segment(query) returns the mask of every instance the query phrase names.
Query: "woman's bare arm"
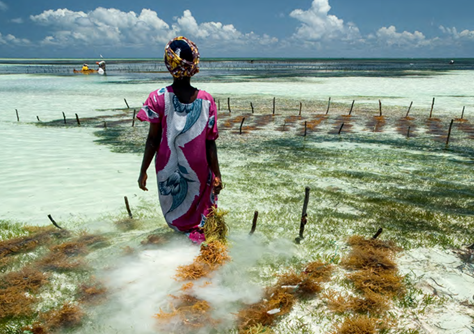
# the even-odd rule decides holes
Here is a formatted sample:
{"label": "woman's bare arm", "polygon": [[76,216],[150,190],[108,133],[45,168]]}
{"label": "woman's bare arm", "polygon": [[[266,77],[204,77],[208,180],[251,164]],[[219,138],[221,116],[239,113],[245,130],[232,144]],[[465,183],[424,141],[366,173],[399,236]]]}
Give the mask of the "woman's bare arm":
{"label": "woman's bare arm", "polygon": [[138,184],[140,189],[147,191],[146,183],[147,177],[147,170],[152,161],[155,154],[158,150],[161,141],[162,131],[161,124],[155,123],[150,123],[149,131],[145,145],[145,149],[141,166],[140,173],[138,180]]}
{"label": "woman's bare arm", "polygon": [[217,195],[223,187],[219,166],[218,158],[217,153],[217,149],[216,144],[214,140],[206,140],[206,150],[208,163],[211,170],[214,174],[215,175],[215,179],[213,181],[213,185],[214,193]]}

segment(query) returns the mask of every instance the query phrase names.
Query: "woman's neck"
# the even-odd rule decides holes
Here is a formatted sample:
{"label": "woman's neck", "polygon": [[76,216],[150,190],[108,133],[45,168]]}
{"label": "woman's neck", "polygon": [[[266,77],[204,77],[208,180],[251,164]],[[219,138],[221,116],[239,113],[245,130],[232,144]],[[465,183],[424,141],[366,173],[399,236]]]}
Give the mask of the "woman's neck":
{"label": "woman's neck", "polygon": [[190,85],[190,77],[184,77],[180,79],[175,78],[172,85],[173,90],[175,94],[178,98],[180,102],[185,103],[192,103],[197,98],[197,94],[198,90]]}

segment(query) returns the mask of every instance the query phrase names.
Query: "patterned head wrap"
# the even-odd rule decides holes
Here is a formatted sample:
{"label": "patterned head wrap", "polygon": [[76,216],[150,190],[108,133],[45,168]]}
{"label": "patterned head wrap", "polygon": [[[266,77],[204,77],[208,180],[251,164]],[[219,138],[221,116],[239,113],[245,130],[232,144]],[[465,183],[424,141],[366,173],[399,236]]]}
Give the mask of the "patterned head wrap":
{"label": "patterned head wrap", "polygon": [[198,63],[199,65],[199,52],[197,46],[193,42],[182,36],[179,36],[170,41],[165,48],[164,60],[167,68],[174,78],[180,79],[184,77],[190,77],[199,72]]}

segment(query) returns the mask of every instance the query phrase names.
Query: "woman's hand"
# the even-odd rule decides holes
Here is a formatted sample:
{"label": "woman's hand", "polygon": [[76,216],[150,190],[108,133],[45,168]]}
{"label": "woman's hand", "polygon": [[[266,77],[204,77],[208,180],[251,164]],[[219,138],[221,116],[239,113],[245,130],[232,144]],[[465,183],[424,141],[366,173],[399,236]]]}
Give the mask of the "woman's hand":
{"label": "woman's hand", "polygon": [[221,178],[217,176],[215,178],[214,176],[213,187],[213,191],[215,195],[218,195],[223,188],[223,184]]}
{"label": "woman's hand", "polygon": [[149,191],[148,190],[146,186],[147,174],[146,172],[141,172],[139,176],[138,181],[139,188],[145,191]]}

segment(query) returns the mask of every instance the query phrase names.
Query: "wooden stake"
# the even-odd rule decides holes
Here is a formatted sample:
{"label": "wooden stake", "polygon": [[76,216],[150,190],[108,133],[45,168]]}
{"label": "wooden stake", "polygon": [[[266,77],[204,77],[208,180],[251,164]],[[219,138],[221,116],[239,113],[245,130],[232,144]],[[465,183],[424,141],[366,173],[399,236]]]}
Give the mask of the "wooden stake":
{"label": "wooden stake", "polygon": [[432,118],[432,114],[435,101],[435,100],[434,96],[433,98],[430,111],[430,117],[428,118]]}
{"label": "wooden stake", "polygon": [[353,108],[355,100],[353,100],[352,103],[349,113],[349,115],[351,115]]}
{"label": "wooden stake", "polygon": [[77,112],[75,115],[77,123],[79,126],[81,125],[80,122]]}
{"label": "wooden stake", "polygon": [[104,128],[107,128],[106,121],[103,121]]}
{"label": "wooden stake", "polygon": [[379,101],[379,112],[380,118],[382,115],[382,104],[380,99]]}
{"label": "wooden stake", "polygon": [[258,215],[258,211],[256,211],[254,212],[254,216],[253,218],[251,230],[249,234],[251,235],[255,232],[257,224]]}
{"label": "wooden stake", "polygon": [[38,122],[41,122],[38,115],[37,117],[36,115]]}
{"label": "wooden stake", "polygon": [[382,227],[381,229],[380,227],[379,229],[376,233],[372,238],[373,239],[377,239],[383,231]]}
{"label": "wooden stake", "polygon": [[407,132],[407,136],[405,137],[409,138],[410,134],[410,128],[411,128],[409,125]]}
{"label": "wooden stake", "polygon": [[230,98],[228,98],[228,109],[229,113],[231,113],[230,100]]}
{"label": "wooden stake", "polygon": [[304,240],[304,235],[303,235],[306,223],[307,223],[307,210],[309,199],[310,188],[308,186],[306,187],[305,188],[305,195],[302,213],[300,225],[300,228],[299,235],[295,240],[295,241],[298,245],[303,238]]}
{"label": "wooden stake", "polygon": [[338,132],[338,134],[339,136],[341,132],[344,125],[344,123],[342,123]]}
{"label": "wooden stake", "polygon": [[124,97],[124,100],[126,104],[128,109],[130,109],[129,105],[126,99]]}
{"label": "wooden stake", "polygon": [[222,110],[221,109],[220,104],[220,98],[218,101],[218,111]]}
{"label": "wooden stake", "polygon": [[132,122],[132,127],[134,127],[136,114],[136,110],[134,109],[133,113]]}
{"label": "wooden stake", "polygon": [[131,220],[132,218],[133,220],[133,216],[131,211],[130,208],[127,196],[124,196],[125,203],[126,209]]}
{"label": "wooden stake", "polygon": [[252,102],[250,102],[250,106],[252,111],[252,115],[254,112],[254,108]]}
{"label": "wooden stake", "polygon": [[412,100],[408,108],[406,115],[407,118],[408,116],[410,111],[413,103],[413,102]]}
{"label": "wooden stake", "polygon": [[66,117],[64,112],[62,112],[64,121],[64,124],[67,124]]}
{"label": "wooden stake", "polygon": [[329,97],[327,109],[326,114],[328,114],[330,107],[331,101],[331,97]]}
{"label": "wooden stake", "polygon": [[299,115],[300,116],[301,116],[302,108],[302,102],[300,102]]}
{"label": "wooden stake", "polygon": [[242,134],[242,127],[245,120],[245,118],[244,116],[241,122],[240,127],[239,134]]}
{"label": "wooden stake", "polygon": [[15,108],[16,112],[16,115],[18,123],[20,121],[19,116],[18,110],[16,109]]}
{"label": "wooden stake", "polygon": [[275,112],[275,96],[273,99],[273,111],[272,113],[274,116]]}
{"label": "wooden stake", "polygon": [[453,118],[450,123],[450,124],[447,137],[446,144],[446,148],[449,144],[449,143],[451,132],[452,127],[454,120]]}
{"label": "wooden stake", "polygon": [[462,120],[463,118],[465,108],[465,106],[463,106],[461,117]]}
{"label": "wooden stake", "polygon": [[48,217],[54,226],[60,229],[62,229],[54,220],[50,214],[48,214]]}
{"label": "wooden stake", "polygon": [[307,121],[305,121],[304,126],[304,133],[303,137],[306,137],[307,131]]}

